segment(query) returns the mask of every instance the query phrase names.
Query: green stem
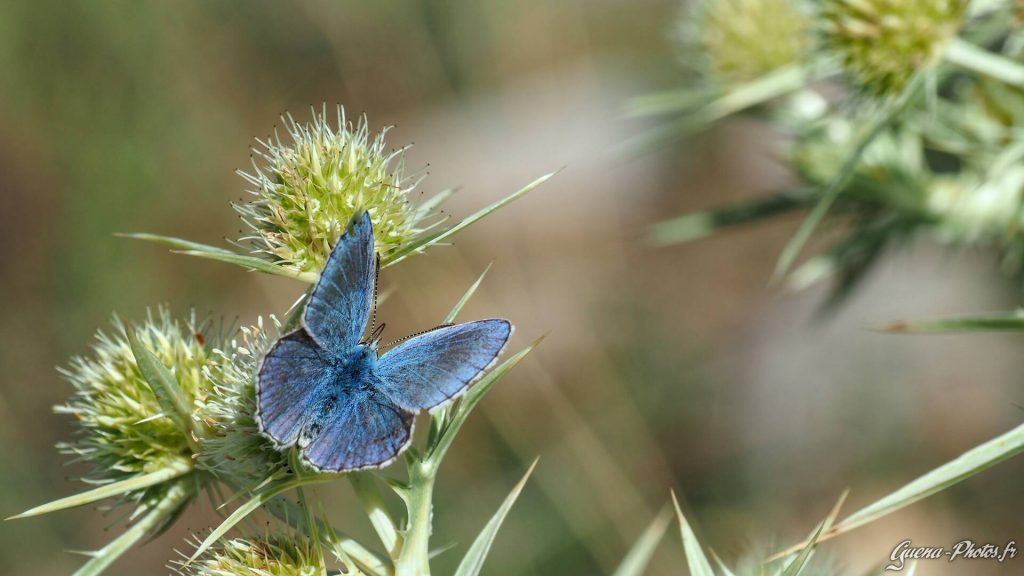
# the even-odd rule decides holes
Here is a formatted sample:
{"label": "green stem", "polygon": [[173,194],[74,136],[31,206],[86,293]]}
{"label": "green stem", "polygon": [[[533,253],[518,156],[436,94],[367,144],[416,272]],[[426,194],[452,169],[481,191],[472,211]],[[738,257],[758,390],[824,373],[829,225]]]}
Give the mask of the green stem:
{"label": "green stem", "polygon": [[944,54],[945,60],[955,65],[1013,86],[1024,87],[1024,66],[1006,57],[977,46],[960,38],[955,37],[949,43]]}
{"label": "green stem", "polygon": [[99,550],[91,553],[92,558],[76,572],[73,576],[92,576],[100,574],[112,563],[149,533],[157,529],[194,495],[195,483],[186,477],[171,486],[160,501],[147,512],[141,519],[136,522],[117,538]]}
{"label": "green stem", "polygon": [[437,469],[430,460],[413,463],[409,467],[409,482],[406,503],[408,511],[408,523],[404,542],[395,567],[395,576],[430,576],[429,555],[429,539],[431,531],[432,493]]}

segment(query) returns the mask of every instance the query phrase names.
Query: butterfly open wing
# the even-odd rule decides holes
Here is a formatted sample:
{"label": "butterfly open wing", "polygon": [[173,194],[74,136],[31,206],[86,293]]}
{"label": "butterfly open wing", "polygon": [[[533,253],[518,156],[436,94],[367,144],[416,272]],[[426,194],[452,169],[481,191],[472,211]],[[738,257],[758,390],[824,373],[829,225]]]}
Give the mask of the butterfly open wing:
{"label": "butterfly open wing", "polygon": [[407,340],[384,354],[378,361],[377,373],[381,381],[379,385],[380,390],[400,406],[410,411],[429,410],[458,395],[493,363],[511,336],[512,326],[506,319],[489,319],[439,328]]}
{"label": "butterfly open wing", "polygon": [[303,317],[304,327],[281,338],[266,355],[257,378],[257,420],[261,430],[281,447],[298,444],[304,461],[320,470],[345,471],[385,465],[398,455],[411,441],[415,412],[432,408],[459,394],[497,358],[512,333],[511,324],[504,320],[485,320],[443,327],[407,340],[377,359],[371,349],[359,345],[373,306],[375,255],[370,217],[365,212],[354,219],[333,250],[308,301]]}
{"label": "butterfly open wing", "polygon": [[371,221],[368,213],[364,212],[354,218],[345,234],[339,238],[308,301],[303,317],[305,326],[316,342],[335,355],[341,357],[360,341],[370,315],[373,302],[373,284],[375,280],[375,253]]}
{"label": "butterfly open wing", "polygon": [[310,421],[309,426],[315,429],[315,433],[310,433],[310,441],[303,447],[302,458],[308,464],[322,471],[346,471],[383,466],[395,458],[410,443],[414,421],[414,414],[401,408],[380,393],[373,390],[363,389],[348,394],[335,405],[335,409],[323,413],[323,421]]}
{"label": "butterfly open wing", "polygon": [[256,419],[261,430],[268,435],[280,446],[290,445],[296,441],[309,411],[316,402],[316,392],[329,383],[334,376],[333,359],[303,328],[278,339],[264,359],[257,378],[257,404]]}

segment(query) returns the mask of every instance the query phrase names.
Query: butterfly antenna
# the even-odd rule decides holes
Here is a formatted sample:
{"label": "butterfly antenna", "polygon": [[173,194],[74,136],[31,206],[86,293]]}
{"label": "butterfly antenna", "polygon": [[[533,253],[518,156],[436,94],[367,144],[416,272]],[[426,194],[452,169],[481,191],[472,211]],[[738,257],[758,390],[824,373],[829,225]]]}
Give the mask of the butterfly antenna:
{"label": "butterfly antenna", "polygon": [[451,323],[445,323],[426,330],[421,331],[395,340],[389,342],[383,345],[382,348],[387,348],[418,336],[432,332],[440,329],[449,327],[455,325]]}
{"label": "butterfly antenna", "polygon": [[382,334],[387,323],[382,323],[371,333],[369,341],[372,347],[376,348]]}
{"label": "butterfly antenna", "polygon": [[[371,325],[370,332],[371,336],[370,341],[374,342],[379,335],[376,324],[377,318],[378,287],[379,285],[380,259],[379,254],[375,260],[375,272],[373,288],[373,297],[372,306]],[[382,323],[381,328],[381,332],[384,326]]]}

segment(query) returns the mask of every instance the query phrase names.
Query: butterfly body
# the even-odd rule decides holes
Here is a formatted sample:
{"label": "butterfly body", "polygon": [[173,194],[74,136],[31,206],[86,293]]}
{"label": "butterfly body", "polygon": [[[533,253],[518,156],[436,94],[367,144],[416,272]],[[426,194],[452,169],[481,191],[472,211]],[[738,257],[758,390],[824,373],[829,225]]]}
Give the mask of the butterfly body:
{"label": "butterfly body", "polygon": [[375,345],[361,341],[372,306],[375,265],[371,219],[365,213],[352,221],[346,234],[339,239],[304,310],[302,327],[280,338],[264,358],[257,377],[257,422],[261,430],[279,449],[297,445],[304,463],[318,470],[343,471],[383,466],[391,462],[411,442],[415,413],[437,407],[459,395],[495,361],[513,331],[508,320],[495,319],[443,326],[409,338],[379,357]]}

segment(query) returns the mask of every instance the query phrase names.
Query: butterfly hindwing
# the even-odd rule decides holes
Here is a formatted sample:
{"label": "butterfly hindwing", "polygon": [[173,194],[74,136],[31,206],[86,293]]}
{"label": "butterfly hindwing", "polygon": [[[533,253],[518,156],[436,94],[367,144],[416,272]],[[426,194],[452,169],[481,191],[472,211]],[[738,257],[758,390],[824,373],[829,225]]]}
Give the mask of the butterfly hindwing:
{"label": "butterfly hindwing", "polygon": [[405,341],[381,356],[377,365],[377,373],[380,379],[380,390],[399,405],[411,411],[428,410],[459,394],[495,360],[511,336],[512,326],[506,319],[490,319],[438,328]]}
{"label": "butterfly hindwing", "polygon": [[316,428],[316,433],[302,449],[302,458],[309,464],[321,470],[330,471],[354,470],[385,465],[398,455],[411,441],[414,421],[414,414],[398,406],[380,393],[372,389],[362,389],[353,391],[331,410],[319,412],[310,424]]}
{"label": "butterfly hindwing", "polygon": [[281,447],[295,442],[308,412],[317,401],[317,392],[329,383],[334,377],[333,358],[302,328],[279,339],[264,358],[257,380],[257,421],[261,430],[268,435]]}
{"label": "butterfly hindwing", "polygon": [[316,341],[336,356],[343,356],[359,343],[367,324],[373,303],[373,286],[375,279],[375,254],[371,221],[368,213],[364,212],[354,218],[345,234],[339,238],[327,261],[316,286],[310,296],[303,316],[305,327]]}

